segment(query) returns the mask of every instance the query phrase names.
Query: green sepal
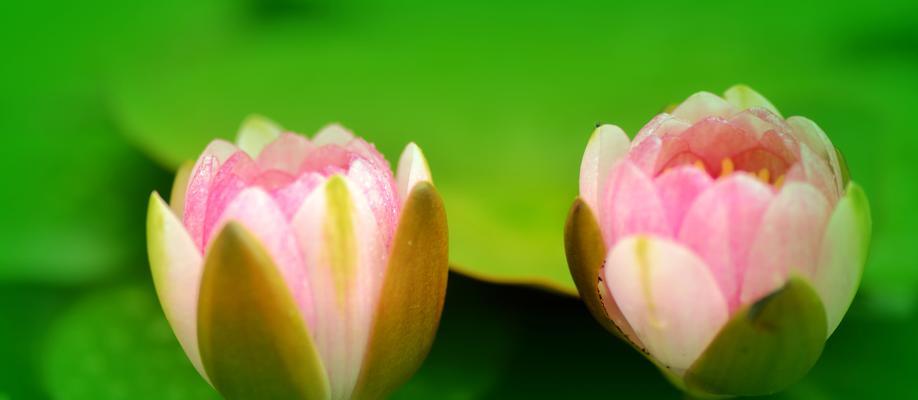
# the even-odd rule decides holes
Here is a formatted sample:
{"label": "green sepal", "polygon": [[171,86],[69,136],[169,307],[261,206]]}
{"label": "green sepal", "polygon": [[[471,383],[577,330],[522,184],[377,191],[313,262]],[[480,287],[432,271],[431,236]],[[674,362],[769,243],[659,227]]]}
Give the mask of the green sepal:
{"label": "green sepal", "polygon": [[826,316],[820,297],[812,286],[802,278],[792,277],[783,287],[760,300],[737,311],[721,330],[706,350],[683,375],[684,387],[693,392],[707,393],[714,395],[749,396],[770,394],[782,390],[802,378],[817,361],[823,349],[827,330]]}
{"label": "green sepal", "polygon": [[565,227],[565,250],[570,272],[578,292],[581,298],[594,318],[606,329],[626,341],[622,332],[608,316],[604,306],[598,287],[600,271],[606,258],[607,250],[600,229],[593,212],[585,201],[578,197],[574,202],[569,213]]}
{"label": "green sepal", "polygon": [[442,200],[434,186],[428,182],[419,182],[412,189],[404,207],[393,242],[385,280],[381,291],[374,324],[360,376],[354,394],[353,399],[379,399],[385,397],[408,380],[414,374],[428,354],[438,327],[445,298],[448,270],[448,235],[446,215]]}
{"label": "green sepal", "polygon": [[285,283],[272,259],[257,239],[238,223],[229,222],[220,232],[212,244],[205,259],[198,306],[198,337],[204,369],[216,389],[227,399],[329,399],[329,384],[324,368],[300,313]]}

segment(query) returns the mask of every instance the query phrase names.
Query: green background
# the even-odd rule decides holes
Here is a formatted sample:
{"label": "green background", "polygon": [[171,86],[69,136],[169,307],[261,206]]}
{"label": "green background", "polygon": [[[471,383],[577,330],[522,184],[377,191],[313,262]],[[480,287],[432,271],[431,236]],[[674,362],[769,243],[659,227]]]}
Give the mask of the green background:
{"label": "green background", "polygon": [[560,237],[566,212],[576,194],[580,156],[595,122],[617,123],[632,135],[657,112],[701,89],[719,93],[735,83],[746,83],[766,95],[786,115],[804,115],[819,123],[845,155],[853,176],[871,198],[875,234],[861,289],[846,319],[828,342],[822,359],[805,379],[776,397],[789,399],[900,398],[916,396],[918,369],[918,194],[918,131],[914,130],[918,98],[918,2],[643,2],[639,3],[508,1],[401,2],[261,0],[132,2],[89,0],[81,2],[3,2],[0,6],[0,111],[0,165],[5,189],[0,204],[0,399],[196,399],[217,397],[187,361],[164,318],[152,289],[145,252],[144,223],[149,192],[170,190],[172,168],[197,154],[214,136],[231,137],[248,113],[262,113],[297,131],[311,133],[327,122],[340,121],[374,143],[393,161],[407,141],[416,141],[425,151],[450,215],[452,263],[465,275],[452,273],[441,330],[428,361],[395,398],[681,398],[649,363],[599,327],[575,298],[558,293],[571,290]]}

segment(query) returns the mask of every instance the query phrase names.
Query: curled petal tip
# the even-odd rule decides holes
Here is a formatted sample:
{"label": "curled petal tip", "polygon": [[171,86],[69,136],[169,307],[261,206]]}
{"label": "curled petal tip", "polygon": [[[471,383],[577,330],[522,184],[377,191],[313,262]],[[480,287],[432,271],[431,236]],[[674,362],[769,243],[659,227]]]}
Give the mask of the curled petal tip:
{"label": "curled petal tip", "polygon": [[356,137],[351,131],[339,123],[331,123],[321,128],[313,139],[313,143],[318,146],[330,144],[344,145]]}
{"label": "curled petal tip", "polygon": [[282,132],[282,128],[278,124],[271,120],[260,115],[249,115],[242,124],[237,135],[237,143],[240,149],[244,151],[254,158],[258,156],[267,144],[277,139]]}
{"label": "curled petal tip", "polygon": [[730,88],[723,94],[726,101],[734,106],[738,110],[743,110],[751,108],[762,108],[766,109],[780,117],[781,115],[777,108],[765,97],[748,86],[741,83]]}
{"label": "curled petal tip", "polygon": [[407,201],[408,196],[413,187],[419,182],[425,181],[430,182],[432,181],[430,170],[426,159],[419,146],[412,142],[407,145],[400,156],[397,168],[396,179],[398,187],[399,196],[402,201]]}
{"label": "curled petal tip", "polygon": [[606,180],[616,162],[623,158],[630,148],[631,141],[622,129],[615,125],[604,124],[597,127],[593,132],[588,143],[581,162],[580,189],[580,195],[593,210],[598,210],[597,206]]}

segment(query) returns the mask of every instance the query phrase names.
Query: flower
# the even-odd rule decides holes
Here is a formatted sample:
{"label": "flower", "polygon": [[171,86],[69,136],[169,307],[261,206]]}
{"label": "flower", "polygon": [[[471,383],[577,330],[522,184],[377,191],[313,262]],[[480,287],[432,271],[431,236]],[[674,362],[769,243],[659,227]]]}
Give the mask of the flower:
{"label": "flower", "polygon": [[585,151],[580,170],[580,195],[569,216],[565,238],[569,267],[587,308],[604,326],[644,353],[679,387],[699,395],[755,395],[779,391],[804,375],[817,360],[827,337],[836,329],[855,295],[868,249],[871,222],[867,200],[861,188],[849,180],[845,161],[820,128],[805,117],[784,118],[770,102],[746,86],[734,86],[722,98],[706,92],[696,93],[673,109],[652,119],[631,141],[618,126],[598,126]]}
{"label": "flower", "polygon": [[210,143],[195,163],[184,165],[176,177],[170,207],[154,192],[151,197],[148,218],[148,249],[154,284],[168,321],[193,365],[224,397],[232,399],[269,398],[323,399],[382,398],[414,373],[430,349],[443,306],[448,266],[446,217],[423,154],[415,144],[408,144],[401,156],[396,177],[375,147],[338,125],[327,126],[312,139],[286,132],[262,117],[252,117],[243,124],[236,145],[219,139]]}

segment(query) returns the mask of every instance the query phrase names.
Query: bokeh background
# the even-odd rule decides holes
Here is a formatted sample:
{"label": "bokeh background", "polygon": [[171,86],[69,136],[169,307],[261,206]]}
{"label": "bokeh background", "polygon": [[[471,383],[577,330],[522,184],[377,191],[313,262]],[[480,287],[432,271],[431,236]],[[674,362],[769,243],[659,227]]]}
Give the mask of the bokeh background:
{"label": "bokeh background", "polygon": [[657,112],[701,89],[719,93],[734,83],[747,83],[769,97],[785,115],[805,115],[818,122],[846,156],[853,176],[870,196],[875,234],[861,289],[845,321],[828,342],[822,359],[806,378],[775,398],[792,399],[918,398],[918,194],[918,2],[777,1],[633,2],[463,0],[459,1],[208,0],[139,2],[84,0],[0,3],[0,139],[0,167],[4,189],[0,206],[0,399],[205,399],[218,397],[188,363],[164,318],[152,288],[145,251],[145,210],[150,191],[169,192],[173,168],[196,155],[213,137],[232,137],[246,114],[261,113],[298,132],[312,133],[327,122],[340,121],[375,143],[391,161],[410,139],[424,147],[451,219],[452,272],[441,330],[428,361],[395,399],[611,398],[681,398],[648,362],[600,328],[570,291],[562,244],[563,220],[576,192],[580,156],[595,122],[617,123],[632,135]]}

